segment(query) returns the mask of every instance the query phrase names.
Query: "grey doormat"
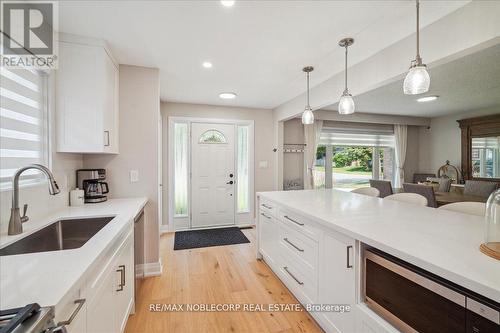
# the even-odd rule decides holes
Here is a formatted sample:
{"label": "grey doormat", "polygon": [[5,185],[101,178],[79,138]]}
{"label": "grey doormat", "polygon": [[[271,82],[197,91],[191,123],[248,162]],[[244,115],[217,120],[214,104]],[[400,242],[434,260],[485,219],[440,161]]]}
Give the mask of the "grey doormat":
{"label": "grey doormat", "polygon": [[238,227],[229,227],[227,228],[208,229],[200,230],[194,230],[175,232],[174,250],[182,250],[187,249],[207,247],[228,245],[250,243],[248,239]]}

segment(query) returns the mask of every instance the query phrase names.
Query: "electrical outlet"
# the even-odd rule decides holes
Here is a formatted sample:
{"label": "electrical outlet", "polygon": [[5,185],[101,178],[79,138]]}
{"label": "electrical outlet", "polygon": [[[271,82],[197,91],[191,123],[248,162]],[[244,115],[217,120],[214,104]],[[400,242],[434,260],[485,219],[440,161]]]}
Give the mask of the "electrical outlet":
{"label": "electrical outlet", "polygon": [[130,170],[130,181],[131,183],[138,182],[139,180],[139,174],[138,170]]}
{"label": "electrical outlet", "polygon": [[268,167],[268,161],[259,161],[259,168],[264,169]]}

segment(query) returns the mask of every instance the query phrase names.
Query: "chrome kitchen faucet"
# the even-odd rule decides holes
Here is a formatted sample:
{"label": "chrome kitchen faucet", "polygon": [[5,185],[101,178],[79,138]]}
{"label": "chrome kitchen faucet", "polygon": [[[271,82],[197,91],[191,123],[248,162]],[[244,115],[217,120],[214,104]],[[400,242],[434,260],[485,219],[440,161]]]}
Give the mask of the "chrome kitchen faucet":
{"label": "chrome kitchen faucet", "polygon": [[28,206],[27,204],[24,205],[23,212],[23,217],[20,216],[19,203],[19,179],[21,174],[25,171],[31,169],[35,169],[39,170],[47,176],[49,188],[49,193],[52,195],[57,195],[60,191],[58,186],[51,171],[46,167],[42,165],[38,164],[32,164],[18,169],[14,175],[12,183],[12,205],[11,212],[8,229],[8,235],[15,235],[23,233],[22,223],[26,222],[30,219],[26,214]]}

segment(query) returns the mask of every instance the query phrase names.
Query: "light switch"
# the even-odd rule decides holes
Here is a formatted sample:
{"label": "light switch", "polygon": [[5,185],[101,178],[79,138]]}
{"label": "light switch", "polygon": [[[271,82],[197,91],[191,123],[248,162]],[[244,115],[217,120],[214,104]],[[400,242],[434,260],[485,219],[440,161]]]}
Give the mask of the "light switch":
{"label": "light switch", "polygon": [[131,183],[136,182],[140,181],[139,180],[139,174],[138,170],[130,170],[130,181]]}
{"label": "light switch", "polygon": [[262,168],[263,169],[268,167],[268,161],[259,161],[259,168]]}

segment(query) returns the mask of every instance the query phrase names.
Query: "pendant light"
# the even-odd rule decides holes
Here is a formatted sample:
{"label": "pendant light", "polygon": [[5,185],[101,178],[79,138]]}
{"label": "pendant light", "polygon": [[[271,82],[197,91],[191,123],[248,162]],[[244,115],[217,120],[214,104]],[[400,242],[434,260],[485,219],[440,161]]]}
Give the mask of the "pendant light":
{"label": "pendant light", "polygon": [[405,78],[403,88],[404,94],[411,95],[421,94],[426,92],[429,90],[430,82],[430,77],[427,71],[426,65],[422,63],[422,58],[420,57],[419,42],[419,6],[420,8],[419,0],[416,0],[416,28],[417,26],[416,35],[416,44],[417,52],[415,60],[412,61],[410,68]]}
{"label": "pendant light", "polygon": [[348,47],[354,43],[354,38],[344,38],[339,42],[339,46],[345,47],[345,89],[339,101],[338,110],[339,114],[345,115],[354,113],[355,109],[355,105],[352,96],[349,92],[347,84],[347,65]]}
{"label": "pendant light", "polygon": [[305,72],[307,76],[307,90],[306,94],[307,94],[306,106],[302,115],[302,124],[308,125],[314,123],[314,116],[309,100],[309,75],[314,69],[314,67],[310,66],[308,66],[303,68],[303,72]]}

